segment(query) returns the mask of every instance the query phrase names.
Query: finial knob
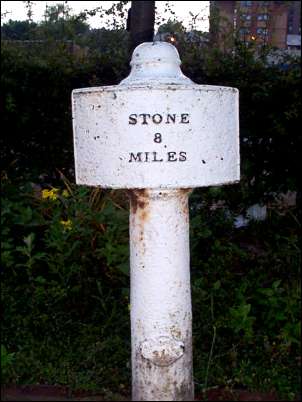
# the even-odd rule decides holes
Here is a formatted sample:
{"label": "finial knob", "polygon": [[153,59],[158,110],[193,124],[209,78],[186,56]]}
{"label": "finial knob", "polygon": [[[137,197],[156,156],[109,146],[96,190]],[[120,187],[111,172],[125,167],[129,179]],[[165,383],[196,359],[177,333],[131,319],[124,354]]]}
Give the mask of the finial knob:
{"label": "finial knob", "polygon": [[129,76],[120,83],[120,85],[129,85],[157,83],[166,84],[192,84],[193,82],[182,74],[180,67],[181,61],[177,49],[172,45],[166,42],[158,42],[149,42],[143,43],[136,47],[133,52],[130,64],[132,68]]}

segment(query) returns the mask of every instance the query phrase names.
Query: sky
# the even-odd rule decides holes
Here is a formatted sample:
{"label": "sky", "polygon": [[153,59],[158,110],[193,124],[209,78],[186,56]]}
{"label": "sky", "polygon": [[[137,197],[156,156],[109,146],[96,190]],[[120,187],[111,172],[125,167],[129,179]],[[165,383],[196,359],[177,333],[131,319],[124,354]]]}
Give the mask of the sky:
{"label": "sky", "polygon": [[[197,15],[195,28],[202,31],[208,31],[209,27],[208,21],[209,9],[209,1],[170,1],[168,2],[175,15],[177,20],[182,20],[185,27],[190,29],[190,20],[191,22],[190,12],[195,16]],[[1,14],[3,15],[7,12],[6,16],[1,17],[1,25],[10,19],[15,20],[23,20],[27,19],[25,2],[21,1],[1,1]],[[90,10],[100,6],[107,8],[111,7],[113,1],[68,1],[67,3],[72,9],[75,14],[76,14],[86,9]],[[33,20],[37,22],[42,20],[46,5],[48,6],[60,3],[64,3],[64,1],[35,1],[32,8],[33,14]],[[99,28],[105,25],[103,19],[103,23],[98,16],[88,18],[88,22],[92,28]],[[159,13],[165,17],[169,17],[168,13],[164,12],[166,1],[156,1],[155,3]]]}

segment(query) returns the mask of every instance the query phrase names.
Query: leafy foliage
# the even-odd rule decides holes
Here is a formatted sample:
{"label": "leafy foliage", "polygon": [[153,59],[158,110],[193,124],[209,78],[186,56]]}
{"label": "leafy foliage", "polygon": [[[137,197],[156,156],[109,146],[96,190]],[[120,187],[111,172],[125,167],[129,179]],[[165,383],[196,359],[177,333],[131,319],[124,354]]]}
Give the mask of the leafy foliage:
{"label": "leafy foliage", "polygon": [[[74,188],[70,186],[62,192],[57,189],[41,191],[28,185],[6,182],[3,202],[2,219],[3,241],[2,246],[3,286],[2,295],[5,306],[5,315],[3,323],[3,336],[7,350],[13,350],[16,357],[14,368],[20,382],[33,381],[32,374],[43,381],[69,383],[76,366],[80,373],[76,384],[84,387],[88,376],[97,379],[99,374],[98,370],[102,370],[100,380],[104,381],[106,376],[118,367],[124,367],[129,359],[126,346],[129,338],[128,309],[128,276],[124,274],[128,261],[128,242],[127,210],[121,207],[115,207],[110,200],[110,195],[97,190],[91,191],[86,188]],[[102,356],[101,367],[96,368],[98,355]],[[116,225],[111,224],[115,219]]]}
{"label": "leafy foliage", "polygon": [[[77,388],[118,391],[123,394],[129,392],[130,361],[128,219],[128,204],[123,193],[76,187],[65,179],[55,188],[5,177],[3,182],[2,235],[2,300],[5,310],[2,327],[2,341],[9,356],[13,356],[14,365],[7,364],[6,381],[59,383]],[[267,222],[255,223],[244,229],[234,229],[231,218],[222,210],[210,210],[209,206],[197,207],[198,193],[192,195],[191,212],[191,257],[193,302],[194,368],[197,391],[217,384],[261,390],[276,390],[282,398],[297,393],[299,389],[300,329],[300,285],[299,274],[301,261],[298,245],[299,228],[293,210],[284,215],[273,211]]]}
{"label": "leafy foliage", "polygon": [[197,213],[192,212],[191,223],[191,255],[193,302],[193,316],[195,375],[201,388],[208,384],[223,383],[231,387],[247,387],[254,390],[277,390],[281,398],[288,398],[290,393],[295,396],[299,389],[298,372],[300,357],[300,343],[301,329],[299,315],[301,299],[299,274],[301,262],[298,245],[299,226],[291,214],[283,215],[273,211],[267,222],[255,223],[246,228],[236,229],[229,226],[230,218],[218,210],[208,213],[209,209],[205,207]]}

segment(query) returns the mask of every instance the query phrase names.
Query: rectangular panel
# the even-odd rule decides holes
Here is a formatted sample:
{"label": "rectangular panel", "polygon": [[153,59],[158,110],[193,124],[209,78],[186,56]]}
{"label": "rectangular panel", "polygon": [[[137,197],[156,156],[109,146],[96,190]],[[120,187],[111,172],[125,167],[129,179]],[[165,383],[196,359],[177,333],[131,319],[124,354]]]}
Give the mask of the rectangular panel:
{"label": "rectangular panel", "polygon": [[129,89],[116,86],[112,87],[91,88],[73,91],[73,117],[76,176],[77,184],[96,185],[109,188],[190,188],[228,183],[238,181],[240,175],[239,162],[239,125],[238,90],[233,88],[199,85],[165,86],[155,87],[143,86]]}

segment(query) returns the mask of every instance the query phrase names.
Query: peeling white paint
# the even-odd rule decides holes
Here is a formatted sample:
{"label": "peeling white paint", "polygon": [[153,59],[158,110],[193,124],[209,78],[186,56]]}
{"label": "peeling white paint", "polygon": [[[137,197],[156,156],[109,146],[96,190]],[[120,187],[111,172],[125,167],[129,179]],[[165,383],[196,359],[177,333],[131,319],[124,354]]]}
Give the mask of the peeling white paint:
{"label": "peeling white paint", "polygon": [[149,339],[141,343],[141,354],[143,358],[148,360],[154,364],[163,367],[170,366],[184,354],[184,343],[171,337],[165,336],[161,336],[154,339]]}

